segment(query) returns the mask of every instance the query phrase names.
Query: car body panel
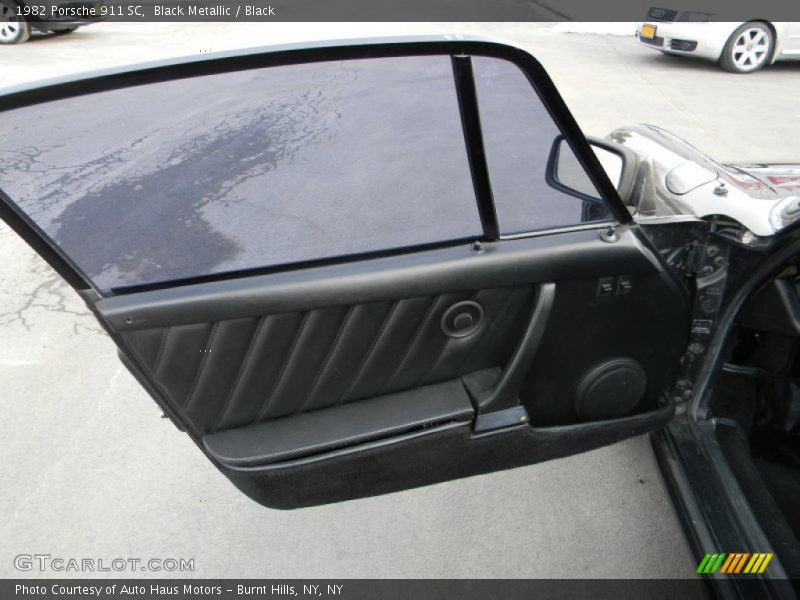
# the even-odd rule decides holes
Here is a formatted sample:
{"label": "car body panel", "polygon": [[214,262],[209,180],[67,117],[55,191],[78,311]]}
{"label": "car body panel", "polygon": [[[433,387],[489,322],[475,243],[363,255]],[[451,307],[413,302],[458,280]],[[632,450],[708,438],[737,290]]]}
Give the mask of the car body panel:
{"label": "car body panel", "polygon": [[[653,125],[637,125],[618,129],[609,134],[608,138],[637,152],[651,162],[654,182],[654,197],[649,201],[656,206],[654,216],[681,215],[698,217],[723,216],[735,220],[758,237],[771,237],[796,220],[794,208],[800,201],[797,182],[798,170],[796,165],[724,165],[716,162],[677,136]],[[685,167],[700,169],[709,176],[697,179],[697,184],[679,194],[670,188],[669,178]]]}
{"label": "car body panel", "polygon": [[739,163],[728,165],[731,167],[748,173],[776,192],[782,195],[793,195],[800,192],[800,164],[782,163],[765,164],[757,163]]}
{"label": "car body panel", "polygon": [[[717,61],[728,38],[734,30],[738,27],[739,23],[714,22],[689,22],[681,23],[677,22],[645,21],[637,24],[636,33],[637,39],[640,44],[646,47],[663,51],[669,53],[696,56],[710,60]],[[673,39],[697,42],[697,47],[691,51],[683,51],[670,47]],[[661,43],[652,43],[641,36],[642,27],[646,24],[652,24],[656,30],[655,36]]]}

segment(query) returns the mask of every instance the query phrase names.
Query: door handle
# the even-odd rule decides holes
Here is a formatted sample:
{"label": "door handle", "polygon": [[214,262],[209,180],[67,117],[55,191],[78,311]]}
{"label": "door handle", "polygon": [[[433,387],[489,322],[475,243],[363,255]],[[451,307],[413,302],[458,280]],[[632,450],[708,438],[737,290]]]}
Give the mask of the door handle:
{"label": "door handle", "polygon": [[489,388],[477,390],[467,387],[476,405],[476,413],[481,414],[499,411],[514,407],[519,404],[519,392],[527,373],[531,366],[544,334],[554,302],[556,287],[555,283],[549,282],[540,285],[536,302],[524,333],[516,347],[509,361],[496,380]]}

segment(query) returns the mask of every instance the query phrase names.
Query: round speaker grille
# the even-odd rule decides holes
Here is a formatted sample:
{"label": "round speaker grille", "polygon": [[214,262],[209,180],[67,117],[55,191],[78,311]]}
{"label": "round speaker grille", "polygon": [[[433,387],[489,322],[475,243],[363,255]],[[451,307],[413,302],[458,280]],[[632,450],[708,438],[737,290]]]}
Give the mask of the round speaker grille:
{"label": "round speaker grille", "polygon": [[585,374],[576,388],[575,407],[578,417],[584,421],[592,421],[618,418],[626,415],[634,408],[644,395],[647,385],[646,373],[638,361],[626,357],[605,362],[595,367]]}

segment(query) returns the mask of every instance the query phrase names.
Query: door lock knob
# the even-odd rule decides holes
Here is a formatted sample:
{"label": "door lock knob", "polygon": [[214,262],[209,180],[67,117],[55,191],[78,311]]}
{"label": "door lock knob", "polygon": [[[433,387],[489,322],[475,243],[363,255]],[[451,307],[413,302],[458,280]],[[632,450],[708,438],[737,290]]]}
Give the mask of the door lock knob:
{"label": "door lock knob", "polygon": [[461,338],[469,336],[478,330],[481,326],[484,314],[482,306],[476,302],[472,301],[463,301],[457,303],[449,308],[444,314],[441,321],[441,329],[446,336],[453,338]]}

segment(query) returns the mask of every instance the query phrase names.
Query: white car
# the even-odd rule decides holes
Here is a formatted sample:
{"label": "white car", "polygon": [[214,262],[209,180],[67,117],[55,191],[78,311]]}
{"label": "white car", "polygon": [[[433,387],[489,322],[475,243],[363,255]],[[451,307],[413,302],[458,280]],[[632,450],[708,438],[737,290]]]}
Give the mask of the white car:
{"label": "white car", "polygon": [[636,37],[641,44],[668,54],[694,56],[715,61],[725,70],[737,73],[750,73],[779,60],[800,60],[800,22],[772,22],[755,18],[747,22],[711,22],[711,13],[676,10],[672,8],[650,7],[645,21],[637,25]]}

